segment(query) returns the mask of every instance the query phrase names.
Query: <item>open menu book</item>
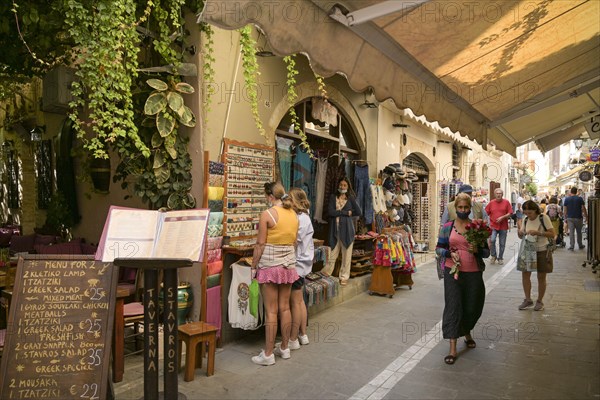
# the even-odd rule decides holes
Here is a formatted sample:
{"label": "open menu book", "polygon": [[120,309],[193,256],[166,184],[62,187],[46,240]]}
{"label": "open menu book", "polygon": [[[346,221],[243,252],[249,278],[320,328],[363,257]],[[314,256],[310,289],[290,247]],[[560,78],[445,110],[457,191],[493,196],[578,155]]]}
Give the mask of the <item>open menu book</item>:
{"label": "open menu book", "polygon": [[164,211],[148,210],[111,206],[104,227],[102,235],[95,258],[104,262],[111,262],[116,258],[159,258],[172,259],[176,258],[189,259],[193,261],[202,261],[209,214],[209,209],[198,209],[171,211]]}

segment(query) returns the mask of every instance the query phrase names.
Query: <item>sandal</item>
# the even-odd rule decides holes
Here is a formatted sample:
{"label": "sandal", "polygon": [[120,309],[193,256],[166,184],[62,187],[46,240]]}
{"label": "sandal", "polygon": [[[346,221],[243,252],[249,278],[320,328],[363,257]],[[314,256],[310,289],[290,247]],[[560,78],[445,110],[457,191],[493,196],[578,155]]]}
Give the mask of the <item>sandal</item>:
{"label": "sandal", "polygon": [[474,340],[470,339],[466,340],[465,338],[465,342],[467,346],[467,347],[471,349],[476,348],[476,342]]}
{"label": "sandal", "polygon": [[457,356],[451,355],[452,354],[448,355],[444,358],[444,362],[449,365],[453,365],[455,362],[457,358]]}

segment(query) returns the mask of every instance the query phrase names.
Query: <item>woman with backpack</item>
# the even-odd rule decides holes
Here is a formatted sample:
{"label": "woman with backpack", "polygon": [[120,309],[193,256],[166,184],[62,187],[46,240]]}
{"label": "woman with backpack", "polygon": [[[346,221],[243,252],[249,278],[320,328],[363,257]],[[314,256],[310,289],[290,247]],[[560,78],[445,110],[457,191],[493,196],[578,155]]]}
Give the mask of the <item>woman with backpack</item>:
{"label": "woman with backpack", "polygon": [[[525,216],[521,227],[518,232],[519,237],[522,241],[517,264],[517,269],[522,272],[522,283],[525,296],[524,302],[517,308],[522,311],[534,305],[534,311],[540,311],[544,309],[543,298],[546,291],[546,274],[553,272],[553,266],[552,251],[548,247],[549,243],[555,236],[555,231],[550,219],[546,214],[542,214],[539,206],[534,201],[528,200],[523,205],[523,212]],[[537,272],[538,288],[538,298],[535,305],[531,298],[531,272]]]}
{"label": "woman with backpack", "polygon": [[559,232],[561,212],[560,206],[558,204],[558,199],[554,196],[550,198],[549,203],[546,208],[545,213],[550,219],[553,227],[556,234],[555,240],[557,239]]}

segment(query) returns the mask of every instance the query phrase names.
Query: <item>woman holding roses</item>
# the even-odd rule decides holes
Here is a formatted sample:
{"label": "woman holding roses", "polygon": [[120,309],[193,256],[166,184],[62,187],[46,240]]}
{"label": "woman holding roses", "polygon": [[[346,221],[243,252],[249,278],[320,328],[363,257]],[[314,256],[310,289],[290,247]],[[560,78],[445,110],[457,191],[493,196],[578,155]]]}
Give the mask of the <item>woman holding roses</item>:
{"label": "woman holding roses", "polygon": [[454,364],[457,357],[457,338],[464,336],[467,348],[476,348],[476,343],[471,335],[471,331],[476,324],[482,313],[485,297],[485,288],[482,273],[485,269],[485,263],[483,259],[488,257],[490,252],[486,240],[467,240],[468,231],[476,231],[480,234],[488,229],[483,221],[470,221],[469,216],[471,209],[471,197],[463,192],[456,196],[455,204],[457,213],[457,218],[444,224],[440,231],[436,249],[436,253],[440,259],[443,270],[445,306],[443,313],[442,327],[443,337],[450,340],[450,352],[443,360],[448,364]]}

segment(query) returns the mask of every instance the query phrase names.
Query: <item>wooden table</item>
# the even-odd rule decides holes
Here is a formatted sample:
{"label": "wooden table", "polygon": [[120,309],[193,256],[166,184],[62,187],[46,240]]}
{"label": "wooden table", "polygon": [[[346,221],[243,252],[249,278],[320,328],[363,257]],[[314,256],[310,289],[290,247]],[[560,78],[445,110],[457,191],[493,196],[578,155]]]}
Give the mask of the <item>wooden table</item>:
{"label": "wooden table", "polygon": [[112,346],[113,364],[112,368],[113,376],[113,382],[117,383],[123,381],[124,369],[124,306],[125,298],[129,296],[129,290],[122,288],[117,288],[115,311],[115,316],[113,340]]}

